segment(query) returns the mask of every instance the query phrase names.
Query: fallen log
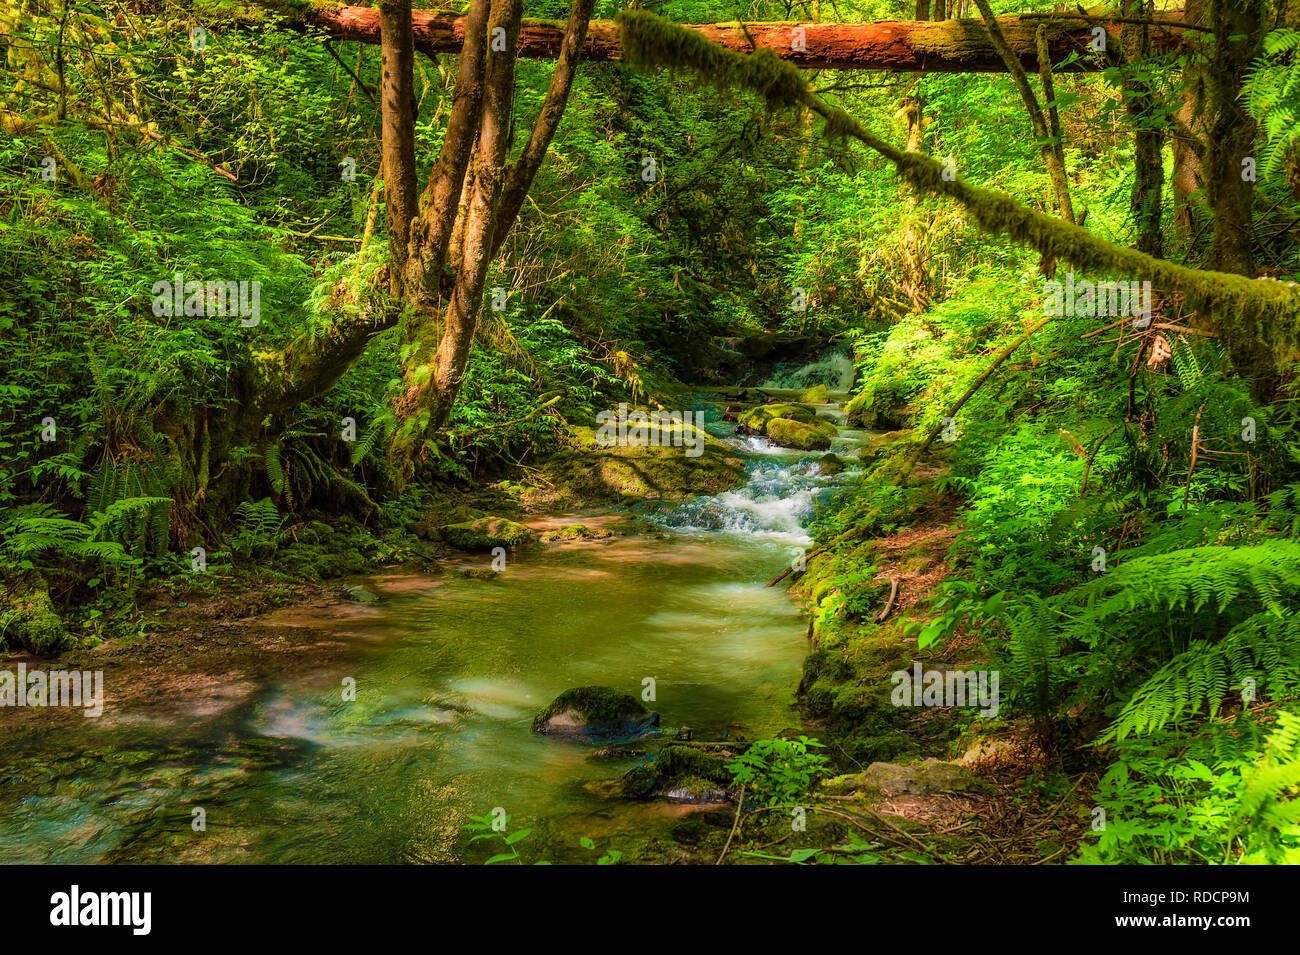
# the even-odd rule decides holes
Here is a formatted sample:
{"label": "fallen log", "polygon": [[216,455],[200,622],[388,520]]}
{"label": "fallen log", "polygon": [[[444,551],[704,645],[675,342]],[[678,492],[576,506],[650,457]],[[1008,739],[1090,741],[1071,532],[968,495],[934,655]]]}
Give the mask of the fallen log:
{"label": "fallen log", "polygon": [[[979,19],[940,21],[886,21],[870,23],[737,22],[683,26],[729,49],[746,53],[763,46],[781,57],[804,68],[898,72],[1005,72],[1006,67]],[[291,24],[316,27],[337,41],[379,44],[380,33],[378,8],[318,5],[296,9],[268,0],[263,5],[285,15]],[[1078,52],[1079,58],[1066,71],[1090,71],[1105,67],[1105,57],[1088,49],[1094,37],[1092,24],[1066,19],[1047,23],[1047,40],[1053,63],[1060,63]],[[457,53],[463,43],[466,17],[441,12],[417,11],[412,14],[416,48],[426,54]],[[562,21],[524,19],[518,41],[518,56],[536,59],[557,58],[565,29]],[[1011,15],[997,18],[1007,42],[1028,70],[1037,70],[1035,31],[1044,21]],[[586,62],[620,61],[619,29],[613,20],[591,20],[581,57]],[[1176,48],[1182,31],[1181,12],[1162,13],[1151,30],[1152,45],[1156,51]],[[1103,23],[1113,38],[1119,33],[1119,23]]]}

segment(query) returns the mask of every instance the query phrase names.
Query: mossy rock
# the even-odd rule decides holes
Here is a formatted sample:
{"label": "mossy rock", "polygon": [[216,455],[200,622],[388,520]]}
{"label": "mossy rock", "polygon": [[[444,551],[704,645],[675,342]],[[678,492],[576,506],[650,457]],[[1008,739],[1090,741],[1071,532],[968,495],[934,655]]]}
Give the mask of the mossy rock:
{"label": "mossy rock", "polygon": [[711,754],[684,743],[670,743],[661,748],[652,763],[634,768],[620,778],[612,790],[627,799],[648,799],[661,794],[675,802],[710,803],[726,801],[726,791],[734,775],[726,768],[727,757]]}
{"label": "mossy rock", "polygon": [[863,460],[872,460],[893,447],[910,436],[911,432],[906,430],[896,430],[873,435],[865,441],[859,451],[859,458]]}
{"label": "mossy rock", "polygon": [[824,384],[818,384],[807,389],[801,393],[799,400],[806,403],[826,403],[829,399],[829,388]]}
{"label": "mossy rock", "polygon": [[698,777],[688,777],[677,782],[664,791],[664,797],[669,803],[695,805],[718,805],[730,801],[726,789],[713,784],[709,781]]}
{"label": "mossy rock", "polygon": [[837,455],[831,453],[827,453],[820,458],[818,462],[820,472],[824,475],[835,475],[843,472],[847,467],[846,463]]}
{"label": "mossy rock", "polygon": [[912,410],[904,396],[886,391],[867,390],[855,395],[844,407],[850,427],[878,430],[895,430],[904,428],[912,415]]}
{"label": "mossy rock", "polygon": [[614,532],[607,529],[591,529],[581,524],[573,524],[542,532],[539,538],[543,543],[553,543],[583,540],[604,540],[615,536]]}
{"label": "mossy rock", "polygon": [[441,538],[455,548],[467,551],[487,551],[496,547],[513,548],[526,544],[533,539],[533,531],[525,525],[499,517],[484,517],[476,520],[446,525],[440,529]]}
{"label": "mossy rock", "polygon": [[610,687],[590,686],[566,690],[534,718],[532,729],[537,734],[573,739],[620,739],[634,737],[659,723],[659,714],[649,710],[635,697]]}
{"label": "mossy rock", "polygon": [[702,779],[714,784],[723,785],[730,783],[733,774],[726,768],[726,761],[694,747],[678,744],[668,744],[660,749],[654,762],[655,771],[661,780],[678,782],[691,778]]}
{"label": "mossy rock", "polygon": [[699,494],[715,494],[736,488],[746,480],[745,462],[733,449],[701,429],[702,453],[690,458],[685,452],[694,448],[669,445],[626,445],[602,446],[597,442],[595,428],[570,426],[569,444],[540,465],[520,500],[531,506],[551,506],[587,505],[594,502],[633,503],[645,500],[677,500]]}
{"label": "mossy rock", "polygon": [[[777,418],[768,422],[766,434],[770,441],[779,446],[801,450],[827,450],[831,445],[833,436],[820,426],[782,418]],[[834,433],[834,425],[828,425]]]}
{"label": "mossy rock", "polygon": [[38,654],[52,654],[74,647],[77,642],[66,630],[60,617],[54,607],[44,579],[37,573],[24,573],[0,580],[3,595],[0,599],[0,648],[28,650]]}
{"label": "mossy rock", "polygon": [[754,432],[766,434],[769,422],[775,419],[786,419],[811,424],[817,422],[818,418],[814,410],[797,404],[780,403],[756,406],[739,417],[738,424]]}

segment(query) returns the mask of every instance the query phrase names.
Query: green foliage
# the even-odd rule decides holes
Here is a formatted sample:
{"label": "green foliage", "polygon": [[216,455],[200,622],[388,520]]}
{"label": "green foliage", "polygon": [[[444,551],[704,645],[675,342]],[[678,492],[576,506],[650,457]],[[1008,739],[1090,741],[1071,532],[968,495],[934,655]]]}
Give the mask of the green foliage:
{"label": "green foliage", "polygon": [[882,863],[885,859],[880,846],[866,840],[854,832],[845,842],[829,847],[807,847],[793,850],[787,854],[758,850],[744,850],[741,855],[752,858],[798,865],[872,865]]}
{"label": "green foliage", "polygon": [[773,739],[755,741],[741,754],[727,764],[727,768],[733,775],[733,785],[746,787],[748,796],[761,806],[784,805],[808,793],[814,784],[828,772],[829,760],[820,754],[809,752],[809,748],[822,748],[822,744],[801,735],[797,740]]}
{"label": "green foliage", "polygon": [[[518,846],[534,832],[532,828],[521,829],[513,832],[508,831],[510,816],[501,816],[499,820],[494,814],[488,813],[481,817],[472,817],[462,828],[467,832],[475,833],[469,839],[470,844],[481,841],[492,841],[500,844],[502,851],[496,852],[484,861],[485,866],[506,862],[524,865]],[[534,865],[548,865],[543,861],[537,861]]]}
{"label": "green foliage", "polygon": [[1295,864],[1300,861],[1300,716],[1292,710],[1281,710],[1267,740],[1243,712],[1233,724],[1211,723],[1190,739],[1183,735],[1163,734],[1126,741],[1117,747],[1117,759],[1102,779],[1097,799],[1106,814],[1104,828],[1094,830],[1095,839],[1086,843],[1075,861],[1086,864],[1181,863],[1224,864]]}
{"label": "green foliage", "polygon": [[[94,540],[95,531],[102,528],[109,519],[107,511],[98,527],[59,516],[50,504],[38,503],[9,508],[0,519],[0,565],[29,570],[63,560],[96,562],[104,566],[131,567],[139,563],[139,559],[128,554],[119,542],[110,540]],[[136,498],[116,503],[114,507],[127,506],[114,514],[154,507],[158,499]]]}
{"label": "green foliage", "polygon": [[236,558],[247,558],[255,555],[264,559],[272,553],[286,540],[287,536],[283,529],[286,519],[279,511],[275,503],[268,497],[255,502],[241,502],[235,509],[237,531],[229,540],[230,551]]}
{"label": "green foliage", "polygon": [[1268,34],[1263,41],[1264,56],[1256,61],[1254,70],[1243,86],[1242,95],[1248,110],[1262,126],[1267,142],[1259,157],[1261,175],[1272,175],[1280,169],[1300,138],[1297,122],[1300,118],[1300,29],[1282,28]]}

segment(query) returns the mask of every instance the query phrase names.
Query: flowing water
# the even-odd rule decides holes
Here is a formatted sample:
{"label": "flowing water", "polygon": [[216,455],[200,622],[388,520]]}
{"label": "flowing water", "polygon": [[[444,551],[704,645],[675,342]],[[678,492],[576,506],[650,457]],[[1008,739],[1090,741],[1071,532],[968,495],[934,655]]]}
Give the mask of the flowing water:
{"label": "flowing water", "polygon": [[[199,862],[364,863],[478,861],[491,850],[469,844],[462,826],[499,806],[512,817],[511,827],[536,829],[519,848],[525,860],[592,861],[577,842],[584,835],[611,849],[666,831],[686,808],[609,799],[592,790],[651,756],[662,736],[689,725],[696,739],[759,738],[799,724],[793,694],[807,645],[796,605],[781,589],[763,586],[808,544],[807,523],[845,477],[821,477],[815,455],[775,450],[762,439],[736,439],[711,405],[709,429],[749,455],[749,482],[734,491],[670,506],[565,515],[542,523],[636,528],[606,541],[568,543],[520,555],[491,580],[453,574],[380,576],[366,582],[384,598],[375,606],[344,605],[328,615],[289,609],[271,616],[273,622],[329,628],[346,648],[320,661],[267,668],[271,676],[244,678],[179,696],[169,706],[107,711],[100,719],[7,727],[0,710],[0,858],[8,862]],[[589,747],[538,737],[529,731],[533,714],[566,688],[602,683],[639,694],[646,678],[653,678],[663,734],[636,743],[646,755],[597,760]],[[356,680],[356,702],[342,701],[345,678]],[[848,450],[862,436],[845,430],[837,450]],[[205,813],[206,832],[194,832],[195,809]],[[843,419],[833,404],[823,413]]]}

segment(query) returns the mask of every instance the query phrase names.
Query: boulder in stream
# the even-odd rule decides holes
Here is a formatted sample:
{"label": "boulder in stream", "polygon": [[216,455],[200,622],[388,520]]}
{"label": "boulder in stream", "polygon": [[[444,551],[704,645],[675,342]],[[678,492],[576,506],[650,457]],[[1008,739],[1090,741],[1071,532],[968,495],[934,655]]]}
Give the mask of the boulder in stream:
{"label": "boulder in stream", "polygon": [[713,805],[726,802],[730,799],[729,787],[734,775],[727,769],[727,762],[735,753],[721,748],[710,753],[690,744],[670,743],[661,748],[652,762],[634,768],[610,785],[601,788],[606,794],[641,800],[661,796],[670,802],[698,805]]}
{"label": "boulder in stream", "polygon": [[800,404],[771,404],[755,407],[740,417],[738,432],[762,434],[775,444],[801,450],[827,450],[839,432],[835,425],[819,416],[812,409]]}
{"label": "boulder in stream", "polygon": [[827,427],[781,418],[770,420],[767,426],[767,436],[771,442],[780,446],[802,450],[826,450],[830,448],[835,431],[834,426],[827,423]]}
{"label": "boulder in stream", "polygon": [[637,736],[659,724],[659,714],[648,710],[636,697],[609,687],[589,686],[566,690],[534,718],[532,729],[536,733],[568,739],[624,739]]}
{"label": "boulder in stream", "polygon": [[444,525],[440,531],[442,538],[453,547],[467,551],[488,551],[496,547],[514,548],[533,540],[533,531],[525,525],[503,518],[490,516],[466,522]]}
{"label": "boulder in stream", "polygon": [[818,463],[820,471],[823,475],[835,475],[844,471],[848,465],[837,455],[828,452],[819,459]]}

